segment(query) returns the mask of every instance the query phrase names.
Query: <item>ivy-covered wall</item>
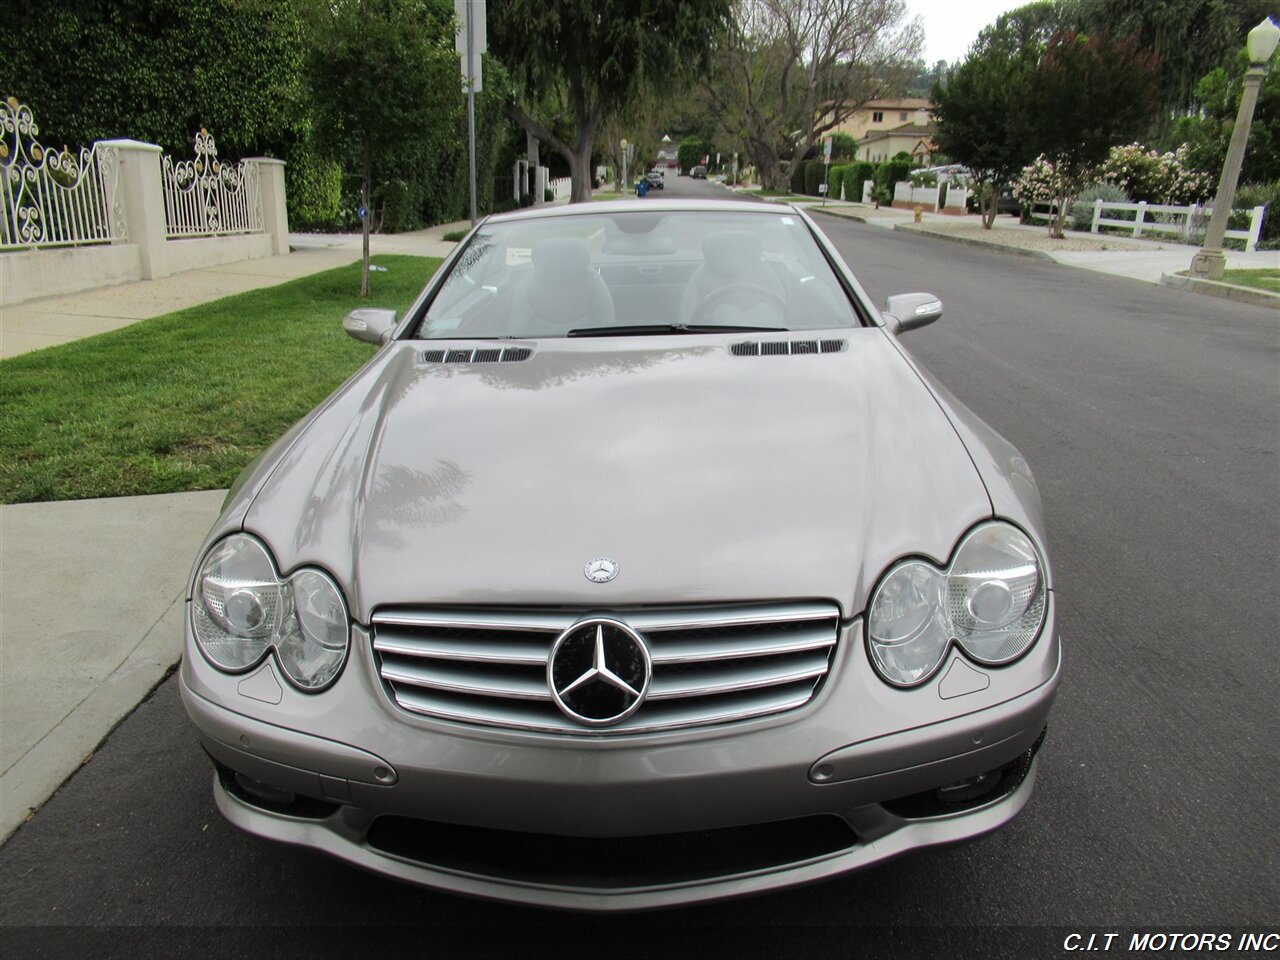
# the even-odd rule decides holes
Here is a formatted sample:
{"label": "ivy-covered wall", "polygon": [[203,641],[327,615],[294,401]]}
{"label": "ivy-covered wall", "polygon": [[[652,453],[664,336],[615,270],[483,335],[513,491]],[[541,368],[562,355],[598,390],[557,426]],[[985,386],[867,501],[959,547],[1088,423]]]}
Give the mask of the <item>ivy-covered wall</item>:
{"label": "ivy-covered wall", "polygon": [[[156,143],[178,158],[190,156],[195,133],[204,127],[215,137],[220,156],[231,161],[256,154],[286,159],[288,213],[295,228],[351,228],[358,225],[359,151],[356,144],[320,142],[315,121],[321,90],[312,90],[308,67],[310,37],[304,0],[57,0],[8,0],[0,30],[0,96],[13,96],[31,107],[45,145],[87,146],[95,140],[124,137]],[[457,60],[451,54],[432,61],[433,86],[441,92],[430,119],[398,144],[374,192],[374,220],[387,230],[402,230],[465,218],[468,208],[466,113]],[[500,108],[507,81],[502,65],[486,57],[485,90],[477,98],[477,178],[482,212],[492,207],[497,156],[511,126]],[[434,0],[429,6],[444,9],[441,31],[450,29],[451,4]],[[440,41],[451,52],[452,36]]]}

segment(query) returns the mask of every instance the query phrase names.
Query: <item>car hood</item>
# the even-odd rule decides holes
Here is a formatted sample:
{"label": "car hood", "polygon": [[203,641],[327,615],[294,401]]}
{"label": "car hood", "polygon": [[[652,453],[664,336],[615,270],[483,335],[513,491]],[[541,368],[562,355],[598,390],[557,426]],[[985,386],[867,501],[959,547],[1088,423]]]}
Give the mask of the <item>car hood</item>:
{"label": "car hood", "polygon": [[[363,623],[378,606],[393,604],[564,604],[597,608],[629,604],[834,598],[849,617],[863,609],[869,589],[890,562],[909,553],[944,559],[966,527],[991,513],[991,503],[968,454],[930,392],[878,328],[843,331],[846,347],[838,353],[737,357],[723,335],[547,340],[530,343],[532,355],[518,362],[426,362],[423,342],[392,343],[329,400],[274,466],[247,513],[243,525],[271,545],[284,572],[308,563],[327,567],[345,586],[353,615]],[[608,584],[588,581],[583,568],[598,556],[617,560],[618,576]]]}

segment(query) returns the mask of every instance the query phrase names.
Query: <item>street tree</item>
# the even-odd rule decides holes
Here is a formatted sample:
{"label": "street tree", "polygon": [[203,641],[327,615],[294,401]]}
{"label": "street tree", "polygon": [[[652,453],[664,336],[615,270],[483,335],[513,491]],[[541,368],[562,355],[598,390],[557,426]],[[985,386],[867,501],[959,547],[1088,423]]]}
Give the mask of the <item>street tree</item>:
{"label": "street tree", "polygon": [[1025,5],[1003,12],[991,23],[981,29],[972,51],[985,53],[994,50],[1001,50],[1010,55],[1021,52],[1042,51],[1055,36],[1061,33],[1079,30],[1078,6],[1079,0],[1033,0]]}
{"label": "street tree", "polygon": [[953,161],[968,167],[980,203],[983,228],[991,229],[996,215],[1001,187],[1012,180],[1037,154],[1028,136],[1026,104],[1036,60],[1034,48],[1011,48],[993,43],[986,46],[975,45],[966,60],[945,74],[932,88],[932,114],[936,127],[934,139],[938,149]]}
{"label": "street tree", "polygon": [[1090,170],[1105,159],[1111,147],[1130,141],[1136,132],[1146,130],[1158,110],[1159,60],[1150,52],[1140,50],[1129,40],[1062,32],[1050,41],[1029,78],[1025,106],[1027,144],[1045,157],[1055,170],[1057,213],[1050,223],[1050,236],[1061,237],[1071,198],[1078,192]]}
{"label": "street tree", "polygon": [[[1188,143],[1191,162],[1198,169],[1218,174],[1222,168],[1238,111],[1243,89],[1243,76],[1249,65],[1247,53],[1241,50],[1230,70],[1219,68],[1205,75],[1196,86],[1195,101],[1200,107],[1198,112],[1179,119],[1173,128],[1172,145]],[[1280,69],[1272,68],[1263,79],[1254,112],[1239,182],[1256,184],[1280,182]],[[1280,215],[1269,210],[1268,217]]]}
{"label": "street tree", "polygon": [[[507,104],[510,116],[530,134],[560,153],[568,163],[572,179],[571,202],[590,200],[592,147],[599,125],[647,91],[674,87],[703,70],[713,43],[726,24],[731,0],[579,0],[492,0],[488,6],[488,38],[490,51],[510,69],[515,92]],[[568,133],[557,134],[557,123]]]}
{"label": "street tree", "polygon": [[[664,123],[667,112],[660,97],[653,92],[644,92],[616,112],[604,118],[597,130],[595,153],[607,157],[614,169],[615,189],[625,192],[635,181],[636,175],[644,171],[646,163],[656,156],[664,131]],[[631,182],[624,182],[624,172]],[[624,152],[623,141],[628,144]],[[630,153],[629,163],[625,154]]]}
{"label": "street tree", "polygon": [[706,84],[726,134],[742,143],[768,189],[784,189],[783,163],[798,164],[825,133],[842,124],[858,107],[873,99],[900,91],[916,71],[924,31],[918,18],[907,22],[904,0],[736,0],[733,20]]}
{"label": "street tree", "polygon": [[1276,14],[1276,0],[1072,0],[1080,28],[1087,32],[1127,37],[1140,48],[1153,52],[1160,60],[1160,101],[1167,111],[1166,120],[1173,112],[1184,113],[1197,104],[1196,88],[1199,79],[1217,68],[1231,65],[1249,30],[1266,16]]}
{"label": "street tree", "polygon": [[393,174],[387,159],[406,141],[441,121],[461,97],[460,85],[441,79],[458,77],[453,42],[453,12],[451,6],[407,0],[315,0],[306,6],[311,33],[310,64],[319,141],[337,152],[349,144],[357,148],[361,182],[363,250],[360,296],[369,295],[369,242],[373,183]]}

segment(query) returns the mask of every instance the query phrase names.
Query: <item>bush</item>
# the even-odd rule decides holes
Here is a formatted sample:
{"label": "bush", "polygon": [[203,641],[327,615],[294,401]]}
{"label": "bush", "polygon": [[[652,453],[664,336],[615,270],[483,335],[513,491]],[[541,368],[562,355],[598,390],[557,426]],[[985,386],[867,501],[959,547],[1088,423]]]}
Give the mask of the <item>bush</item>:
{"label": "bush", "polygon": [[845,133],[837,132],[830,135],[832,142],[832,159],[833,163],[838,160],[851,160],[856,157],[857,141],[853,136]]}
{"label": "bush", "polygon": [[341,164],[318,155],[308,142],[297,144],[289,156],[285,169],[287,210],[290,226],[295,229],[316,228],[333,228],[339,226],[339,212],[342,188]]}
{"label": "bush", "polygon": [[844,177],[847,199],[861,201],[862,184],[867,180],[874,180],[876,171],[876,164],[866,161],[860,161],[849,166]]}
{"label": "bush", "polygon": [[1233,207],[1248,209],[1262,205],[1266,205],[1259,246],[1274,250],[1280,243],[1280,179],[1267,184],[1245,184],[1238,189],[1233,203]]}
{"label": "bush", "polygon": [[705,154],[711,159],[710,155],[714,153],[712,144],[695,136],[691,136],[684,139],[677,148],[677,161],[680,173],[688,174],[692,167],[702,163],[702,158]]}
{"label": "bush", "polygon": [[901,160],[896,158],[882,163],[877,167],[875,177],[875,190],[887,199],[881,199],[880,203],[892,203],[895,184],[907,180],[910,169],[910,160]]}
{"label": "bush", "polygon": [[1074,198],[1069,211],[1070,224],[1072,229],[1086,231],[1091,228],[1095,200],[1100,199],[1106,202],[1130,202],[1130,197],[1124,190],[1115,184],[1101,182],[1088,185]]}
{"label": "bush", "polygon": [[1107,158],[1096,170],[1097,181],[1110,183],[1122,188],[1135,200],[1149,203],[1183,205],[1205,199],[1215,187],[1212,176],[1193,169],[1188,159],[1189,147],[1184,143],[1174,151],[1161,154],[1154,150],[1146,150],[1141,144],[1136,143],[1125,146],[1112,147]]}
{"label": "bush", "polygon": [[828,197],[831,199],[840,199],[842,190],[844,186],[846,174],[850,171],[851,165],[845,164],[832,166],[829,175],[829,190]]}
{"label": "bush", "polygon": [[825,164],[820,160],[805,161],[803,166],[804,186],[804,193],[813,196],[819,195],[819,186],[823,182],[825,171]]}

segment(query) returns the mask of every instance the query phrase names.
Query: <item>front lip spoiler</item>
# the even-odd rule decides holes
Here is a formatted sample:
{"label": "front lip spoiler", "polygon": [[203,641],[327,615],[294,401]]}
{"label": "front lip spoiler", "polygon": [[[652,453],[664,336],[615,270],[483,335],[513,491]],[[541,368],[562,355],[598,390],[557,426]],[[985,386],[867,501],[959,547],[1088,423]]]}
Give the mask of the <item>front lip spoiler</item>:
{"label": "front lip spoiler", "polygon": [[488,877],[408,861],[376,851],[363,842],[365,824],[347,824],[342,808],[323,821],[275,815],[249,805],[228,793],[214,773],[213,784],[216,807],[229,822],[253,835],[283,843],[311,848],[374,873],[443,892],[529,906],[579,911],[617,913],[682,906],[786,889],[881,863],[910,852],[980,837],[1011,821],[1027,804],[1035,783],[1039,760],[1035,757],[1023,782],[1012,792],[984,806],[943,817],[913,820],[898,818],[877,806],[862,808],[868,822],[851,824],[861,835],[875,830],[875,837],[843,851],[792,864],[735,875],[665,885],[601,891]]}

